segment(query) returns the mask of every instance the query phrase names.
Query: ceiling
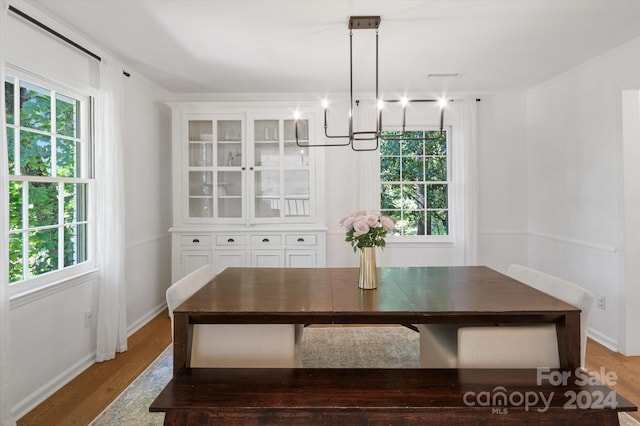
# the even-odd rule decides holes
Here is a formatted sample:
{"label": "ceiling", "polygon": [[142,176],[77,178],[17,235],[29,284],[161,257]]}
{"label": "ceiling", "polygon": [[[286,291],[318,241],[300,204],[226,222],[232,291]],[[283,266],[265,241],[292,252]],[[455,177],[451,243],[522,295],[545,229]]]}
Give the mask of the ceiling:
{"label": "ceiling", "polygon": [[[24,0],[113,52],[129,67],[172,93],[336,93],[349,91],[349,41],[347,23],[351,15],[379,15],[382,19],[379,32],[380,70],[380,87],[383,94],[461,92],[482,93],[529,88],[640,35],[640,0],[315,0]],[[356,30],[354,34],[354,90],[372,91],[375,30]],[[458,77],[427,77],[431,73],[453,73],[463,73]]]}

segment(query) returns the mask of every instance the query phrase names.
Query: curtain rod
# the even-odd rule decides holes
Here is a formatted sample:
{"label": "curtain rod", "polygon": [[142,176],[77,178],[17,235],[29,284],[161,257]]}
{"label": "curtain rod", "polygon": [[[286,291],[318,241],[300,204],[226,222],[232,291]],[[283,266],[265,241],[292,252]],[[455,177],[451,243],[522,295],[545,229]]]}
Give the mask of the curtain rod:
{"label": "curtain rod", "polygon": [[[82,46],[60,33],[48,26],[27,14],[16,8],[10,5],[8,9],[12,12],[37,26],[62,40],[95,59],[101,61],[101,57]],[[130,77],[130,73],[124,70],[123,69],[123,73],[126,77]]]}

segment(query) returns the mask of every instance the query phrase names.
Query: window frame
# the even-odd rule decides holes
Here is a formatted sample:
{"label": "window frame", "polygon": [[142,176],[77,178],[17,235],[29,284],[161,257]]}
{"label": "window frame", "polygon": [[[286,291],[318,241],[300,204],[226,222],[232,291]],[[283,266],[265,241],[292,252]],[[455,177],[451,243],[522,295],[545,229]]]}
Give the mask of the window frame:
{"label": "window frame", "polygon": [[[9,283],[9,294],[11,299],[57,285],[86,274],[96,269],[95,254],[95,213],[94,196],[96,187],[94,173],[93,102],[93,97],[85,91],[75,89],[35,74],[7,64],[3,89],[6,81],[13,82],[15,93],[19,93],[21,82],[41,87],[49,91],[52,98],[52,104],[56,104],[57,94],[80,102],[79,134],[77,139],[82,145],[83,177],[57,177],[54,148],[57,143],[57,139],[60,135],[57,128],[53,134],[50,129],[56,125],[53,110],[51,128],[47,131],[35,131],[51,137],[51,164],[52,176],[25,176],[20,174],[20,170],[9,170],[9,179],[7,186],[13,182],[43,182],[61,184],[86,184],[86,206],[85,219],[81,223],[86,223],[86,260],[69,266],[64,266],[64,255],[59,261],[60,268],[18,281]],[[22,129],[19,113],[20,106],[19,97],[14,102],[14,123],[6,123],[7,132]],[[59,208],[58,219],[56,223],[45,228],[65,229],[63,228],[78,221],[65,222],[63,205],[63,201],[58,197]],[[27,233],[33,230],[24,219],[29,209],[28,205],[22,210],[23,220],[22,227],[18,230],[9,230],[9,235]],[[19,162],[20,139],[15,137],[14,143],[16,156],[15,163]],[[58,254],[62,253],[63,248],[58,248]],[[21,191],[27,192],[26,184]],[[28,131],[33,132],[32,128],[23,128]]]}
{"label": "window frame", "polygon": [[[452,148],[454,128],[450,125],[446,125],[442,128],[446,133],[446,140],[447,178],[446,183],[448,188],[447,195],[448,229],[448,235],[389,235],[385,238],[387,247],[410,245],[411,246],[421,245],[432,246],[440,244],[444,246],[448,246],[456,241],[455,235],[458,213],[455,207],[460,204],[456,200],[456,183],[453,178],[454,174],[453,171],[456,166]],[[381,151],[375,157],[374,172],[376,176],[375,195],[378,209],[382,210],[381,199],[381,184],[387,184],[380,179],[381,174],[380,167]],[[405,132],[420,131],[440,131],[439,126],[433,125],[419,125],[417,126],[406,126]],[[389,126],[382,131],[401,131],[401,127]],[[444,181],[436,181],[439,185]]]}

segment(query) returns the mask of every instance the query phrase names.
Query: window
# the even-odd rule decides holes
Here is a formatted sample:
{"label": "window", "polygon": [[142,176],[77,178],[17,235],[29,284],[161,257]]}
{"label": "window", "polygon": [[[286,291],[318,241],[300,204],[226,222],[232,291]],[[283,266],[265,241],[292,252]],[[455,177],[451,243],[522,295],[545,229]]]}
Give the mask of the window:
{"label": "window", "polygon": [[436,130],[405,131],[405,140],[400,139],[401,131],[384,131],[380,147],[380,203],[382,212],[396,219],[396,235],[409,236],[446,236],[450,234],[449,222],[450,163],[448,153],[448,132]]}
{"label": "window", "polygon": [[90,244],[89,196],[92,188],[91,169],[91,146],[89,138],[89,99],[34,78],[26,80],[8,75],[5,81],[5,105],[7,121],[8,160],[9,172],[9,284],[31,281],[46,274],[49,282],[54,278],[51,274],[87,263],[90,256]]}

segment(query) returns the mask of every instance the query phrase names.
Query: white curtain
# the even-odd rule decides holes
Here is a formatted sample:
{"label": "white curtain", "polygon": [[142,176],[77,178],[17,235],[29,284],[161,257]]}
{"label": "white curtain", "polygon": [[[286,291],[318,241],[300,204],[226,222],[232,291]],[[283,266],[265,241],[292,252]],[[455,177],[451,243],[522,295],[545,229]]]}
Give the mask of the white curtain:
{"label": "white curtain", "polygon": [[100,65],[100,88],[96,110],[96,134],[95,168],[97,208],[97,263],[100,273],[100,280],[98,293],[97,338],[96,360],[100,362],[114,358],[116,352],[127,351],[126,322],[125,275],[125,231],[124,178],[122,136],[123,80],[122,65],[103,57]]}
{"label": "white curtain", "polygon": [[8,158],[6,132],[6,121],[4,109],[5,101],[4,95],[5,61],[4,55],[5,49],[4,45],[8,3],[4,0],[0,0],[0,82],[2,86],[0,93],[0,212],[0,348],[0,426],[16,425],[12,415],[12,404],[10,388],[11,371],[10,367],[9,318],[9,305],[8,272],[9,265],[8,258],[8,232],[9,228],[8,207]]}
{"label": "white curtain", "polygon": [[477,228],[478,200],[477,146],[478,140],[477,103],[475,99],[458,99],[450,105],[453,115],[452,149],[454,157],[463,159],[462,164],[453,170],[453,180],[458,183],[457,190],[461,191],[462,197],[453,197],[460,200],[462,205],[454,210],[463,213],[457,222],[458,226],[458,236],[464,247],[464,265],[476,265],[478,261],[477,255],[478,249],[478,232]]}

